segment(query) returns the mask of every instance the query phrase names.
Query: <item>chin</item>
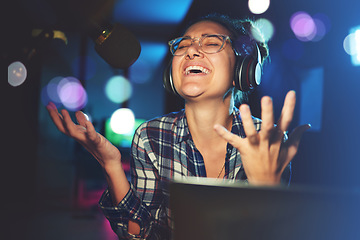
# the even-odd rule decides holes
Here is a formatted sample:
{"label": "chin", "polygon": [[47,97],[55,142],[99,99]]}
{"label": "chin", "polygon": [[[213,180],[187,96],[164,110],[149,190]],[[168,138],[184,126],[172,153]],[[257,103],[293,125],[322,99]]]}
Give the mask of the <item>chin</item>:
{"label": "chin", "polygon": [[185,87],[187,88],[183,88],[181,92],[179,92],[182,97],[186,99],[187,98],[194,98],[200,96],[204,93],[204,91],[196,87]]}

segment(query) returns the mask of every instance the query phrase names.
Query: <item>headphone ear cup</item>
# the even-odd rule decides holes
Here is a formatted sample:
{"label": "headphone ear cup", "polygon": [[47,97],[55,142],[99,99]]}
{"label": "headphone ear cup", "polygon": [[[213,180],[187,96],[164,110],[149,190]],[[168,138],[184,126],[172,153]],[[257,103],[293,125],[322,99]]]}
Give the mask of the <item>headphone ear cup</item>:
{"label": "headphone ear cup", "polygon": [[166,90],[175,94],[178,94],[173,83],[172,77],[172,73],[171,69],[172,67],[172,62],[171,60],[165,69],[163,75],[163,86]]}
{"label": "headphone ear cup", "polygon": [[243,91],[242,87],[241,84],[242,86],[241,79],[241,71],[242,67],[241,67],[243,62],[243,58],[239,57],[241,56],[236,56],[235,70],[234,74],[234,78],[235,88],[239,90]]}
{"label": "headphone ear cup", "polygon": [[244,92],[255,89],[259,84],[260,86],[261,78],[262,69],[261,71],[261,64],[254,57],[250,56],[246,56],[244,57],[237,57],[237,62],[235,66],[235,74],[234,79],[236,88]]}

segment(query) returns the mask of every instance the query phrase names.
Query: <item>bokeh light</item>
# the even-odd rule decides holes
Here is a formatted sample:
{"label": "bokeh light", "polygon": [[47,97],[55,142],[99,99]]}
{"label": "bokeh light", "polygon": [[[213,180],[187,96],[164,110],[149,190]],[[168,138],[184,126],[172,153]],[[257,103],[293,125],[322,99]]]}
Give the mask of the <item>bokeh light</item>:
{"label": "bokeh light", "polygon": [[307,42],[308,41],[314,41],[312,42],[320,41],[326,35],[329,30],[331,25],[328,17],[324,14],[320,13],[316,14],[312,17],[307,12],[300,11],[293,14],[290,19],[290,25],[292,30],[297,38],[301,41]]}
{"label": "bokeh light", "polygon": [[135,122],[135,118],[134,114],[132,110],[127,108],[121,108],[119,109],[115,110],[110,119],[110,124],[111,128],[115,133],[120,134],[132,134],[134,130]]}
{"label": "bokeh light", "polygon": [[61,81],[64,77],[60,76],[57,76],[50,80],[47,85],[44,86],[41,91],[41,100],[43,104],[43,105],[47,105],[49,102],[53,102],[56,106],[56,107],[60,107],[62,105],[61,100],[58,93],[58,86]]}
{"label": "bokeh light", "polygon": [[351,60],[353,65],[355,66],[359,66],[360,64],[360,26],[353,28],[350,30],[350,34],[347,35],[344,39],[343,43],[343,47],[346,53],[350,55],[351,55]]}
{"label": "bokeh light", "polygon": [[132,86],[131,84],[125,77],[121,76],[114,76],[110,78],[106,84],[105,89],[105,93],[109,100],[110,100],[115,103],[121,103],[126,101],[131,97],[132,93]]}
{"label": "bokeh light", "polygon": [[61,102],[61,100],[58,93],[59,83],[65,78],[61,76],[57,76],[59,77],[54,77],[54,78],[50,80],[45,89],[46,89],[46,92],[49,99],[51,101],[55,104],[60,104]]}
{"label": "bokeh light", "polygon": [[62,105],[70,111],[77,111],[85,107],[87,103],[88,99],[86,91],[79,80],[73,77],[63,77],[59,76],[52,78],[49,82],[41,91],[41,100],[44,105],[47,105],[50,101],[54,103],[58,108]]}
{"label": "bokeh light", "polygon": [[73,77],[67,77],[62,79],[59,83],[58,88],[58,94],[63,106],[72,111],[76,111],[81,109],[85,107],[87,103],[87,94],[85,90],[79,80]]}
{"label": "bokeh light", "polygon": [[262,33],[261,35],[253,28],[251,28],[252,36],[258,41],[262,42],[266,42],[270,40],[273,37],[274,33],[274,29],[273,25],[269,20],[264,18],[259,18],[261,19],[257,19],[254,23],[255,27],[259,29],[260,33]]}
{"label": "bokeh light", "polygon": [[293,14],[290,20],[290,25],[292,30],[297,38],[302,41],[309,41],[313,39],[316,33],[316,27],[315,23],[313,19],[308,13],[300,11]]}
{"label": "bokeh light", "polygon": [[314,18],[313,19],[315,26],[316,29],[315,34],[311,40],[311,41],[316,42],[322,40],[326,33],[326,28],[324,24],[321,20]]}
{"label": "bokeh light", "polygon": [[328,33],[330,31],[331,27],[331,22],[330,18],[326,15],[322,13],[317,13],[313,15],[313,18],[317,27],[318,28],[322,28],[324,29],[319,29],[317,35],[321,35],[323,30],[325,33],[324,35]]}
{"label": "bokeh light", "polygon": [[249,10],[254,14],[261,14],[268,10],[270,4],[270,0],[249,0],[248,3]]}
{"label": "bokeh light", "polygon": [[354,46],[355,40],[356,42],[355,37],[355,33],[351,33],[349,34],[348,34],[345,38],[343,42],[343,47],[345,51],[348,55],[352,55],[356,54],[356,48]]}
{"label": "bokeh light", "polygon": [[26,80],[27,74],[27,70],[24,64],[18,61],[9,64],[8,69],[8,83],[12,86],[16,87],[20,85]]}
{"label": "bokeh light", "polygon": [[358,30],[356,30],[355,35],[355,46],[357,54],[357,59],[359,63],[360,61],[360,29]]}

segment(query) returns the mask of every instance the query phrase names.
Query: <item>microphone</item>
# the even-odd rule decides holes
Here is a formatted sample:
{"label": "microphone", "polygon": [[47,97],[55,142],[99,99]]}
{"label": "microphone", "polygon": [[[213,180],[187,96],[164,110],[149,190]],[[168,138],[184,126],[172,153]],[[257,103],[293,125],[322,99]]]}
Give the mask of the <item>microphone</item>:
{"label": "microphone", "polygon": [[133,34],[127,29],[122,25],[118,23],[112,24],[106,22],[99,25],[97,24],[91,29],[96,30],[90,33],[90,37],[95,41],[95,50],[110,66],[114,68],[125,69],[129,67],[137,60],[139,56],[141,51],[141,47],[139,42]]}

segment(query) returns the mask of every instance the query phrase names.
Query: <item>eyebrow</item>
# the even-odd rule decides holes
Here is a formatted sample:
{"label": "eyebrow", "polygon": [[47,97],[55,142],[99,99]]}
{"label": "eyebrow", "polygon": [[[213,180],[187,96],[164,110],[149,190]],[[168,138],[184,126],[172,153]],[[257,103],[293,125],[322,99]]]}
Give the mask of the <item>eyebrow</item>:
{"label": "eyebrow", "polygon": [[[217,33],[211,33],[213,34],[208,33],[204,33],[200,36],[202,37],[206,35],[212,35]],[[187,37],[191,38],[191,36],[187,35],[181,37]]]}

